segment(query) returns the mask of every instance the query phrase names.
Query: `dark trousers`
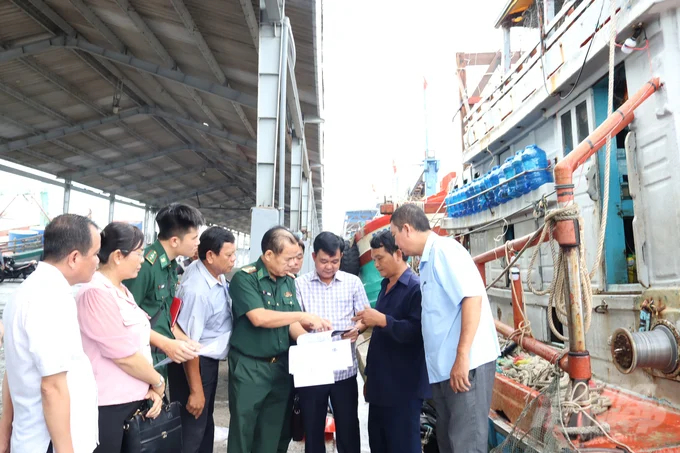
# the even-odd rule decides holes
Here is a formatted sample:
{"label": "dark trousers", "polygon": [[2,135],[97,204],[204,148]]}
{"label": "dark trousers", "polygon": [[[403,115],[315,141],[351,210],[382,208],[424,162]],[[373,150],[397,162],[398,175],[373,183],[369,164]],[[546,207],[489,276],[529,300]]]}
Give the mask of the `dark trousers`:
{"label": "dark trousers", "polygon": [[211,358],[199,356],[200,373],[205,399],[204,409],[197,419],[185,409],[190,394],[190,390],[183,365],[175,363],[168,365],[168,376],[171,383],[170,388],[170,399],[181,403],[182,436],[183,440],[183,453],[212,453],[213,449],[215,425],[213,416],[218,378],[219,361]]}
{"label": "dark trousers", "polygon": [[99,435],[99,444],[93,453],[120,453],[122,448],[123,435],[124,431],[123,426],[125,420],[129,419],[142,404],[142,401],[106,406],[100,406],[98,411],[99,415],[98,423]]}
{"label": "dark trousers", "polygon": [[358,415],[358,386],[356,376],[332,384],[299,388],[298,391],[305,432],[305,453],[325,453],[325,423],[329,396],[331,401],[336,429],[337,448],[339,453],[360,453],[360,433]]}
{"label": "dark trousers", "polygon": [[380,406],[373,404],[369,405],[368,428],[370,449],[371,453],[421,453],[422,449],[420,435],[420,415],[422,400],[411,400],[397,406]]}
{"label": "dark trousers", "polygon": [[495,360],[469,371],[470,391],[454,393],[448,380],[432,385],[433,397],[437,413],[437,436],[438,446],[441,453],[488,453],[488,432],[489,424],[488,419],[495,378],[496,364]]}
{"label": "dark trousers", "polygon": [[277,453],[287,453],[290,443],[292,439],[291,418],[293,404],[296,390],[291,380],[291,389],[287,407],[280,439],[279,444],[277,449]]}

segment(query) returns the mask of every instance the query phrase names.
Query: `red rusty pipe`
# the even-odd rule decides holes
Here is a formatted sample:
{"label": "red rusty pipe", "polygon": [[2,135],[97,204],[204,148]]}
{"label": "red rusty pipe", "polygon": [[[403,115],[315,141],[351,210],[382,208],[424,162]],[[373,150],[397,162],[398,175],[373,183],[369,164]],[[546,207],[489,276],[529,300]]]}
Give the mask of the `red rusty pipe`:
{"label": "red rusty pipe", "polygon": [[[506,247],[503,245],[476,256],[472,258],[480,270],[483,266],[483,264],[506,256]],[[511,250],[518,251],[522,249],[531,240],[529,247],[536,246],[539,242],[540,236],[539,237],[540,232],[538,231],[509,242],[509,247]]]}
{"label": "red rusty pipe", "polygon": [[[531,337],[526,335],[522,338],[520,334],[515,334],[511,339],[527,351],[528,351],[554,364],[559,360],[559,365],[561,369],[568,371],[568,357],[566,354],[560,359],[562,352]],[[512,327],[505,324],[495,319],[495,325],[497,332],[507,338],[511,337],[515,331]]]}
{"label": "red rusty pipe", "polygon": [[634,118],[634,110],[661,87],[660,78],[653,78],[610,116],[570,153],[556,165],[554,171],[558,202],[562,204],[567,203],[573,200],[573,182],[572,178],[574,171],[603,146],[609,136],[614,136],[626,127]]}
{"label": "red rusty pipe", "polygon": [[515,330],[519,329],[526,321],[524,315],[523,285],[522,284],[520,271],[518,267],[513,267],[510,272],[511,276],[512,292],[513,323]]}

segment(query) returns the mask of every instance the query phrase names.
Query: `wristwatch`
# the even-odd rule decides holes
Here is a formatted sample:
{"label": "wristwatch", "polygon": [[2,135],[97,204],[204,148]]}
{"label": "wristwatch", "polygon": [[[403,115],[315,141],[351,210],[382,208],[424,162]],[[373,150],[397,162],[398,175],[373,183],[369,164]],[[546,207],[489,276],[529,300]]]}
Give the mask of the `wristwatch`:
{"label": "wristwatch", "polygon": [[157,384],[153,384],[152,388],[159,388],[163,386],[165,382],[164,379],[165,378],[161,375],[160,374],[160,379],[158,383]]}

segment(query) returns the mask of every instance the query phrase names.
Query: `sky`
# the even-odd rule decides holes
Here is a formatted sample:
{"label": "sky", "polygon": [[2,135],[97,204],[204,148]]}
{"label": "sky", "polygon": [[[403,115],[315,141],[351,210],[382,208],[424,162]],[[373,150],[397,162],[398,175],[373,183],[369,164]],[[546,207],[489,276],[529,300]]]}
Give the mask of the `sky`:
{"label": "sky", "polygon": [[[394,0],[389,2],[372,0],[324,0],[324,51],[323,60],[325,99],[325,153],[324,228],[341,234],[345,210],[371,208],[395,191],[393,161],[396,166],[400,194],[413,185],[422,172],[422,163],[426,145],[426,126],[429,147],[440,161],[439,177],[461,168],[461,138],[452,119],[459,104],[455,59],[455,52],[479,52],[500,50],[503,35],[493,26],[506,0],[477,0],[473,2],[445,0]],[[425,111],[424,105],[423,78],[428,82]]]}
{"label": "sky", "polygon": [[[451,121],[460,103],[456,78],[455,56],[457,52],[495,52],[501,48],[502,34],[493,26],[506,0],[421,0],[417,2],[410,0],[323,0],[323,43],[325,156],[323,161],[325,176],[323,228],[341,234],[346,210],[375,208],[377,203],[394,194],[404,195],[421,174],[426,145],[426,128],[428,145],[440,161],[440,178],[451,171],[460,171],[462,166],[460,124]],[[37,195],[43,190],[50,191],[49,215],[61,214],[62,189],[9,174],[0,171],[0,212],[16,193],[28,190]],[[108,216],[108,201],[72,193],[71,212],[87,215],[92,209],[92,216],[100,225],[106,225]],[[41,216],[29,200],[18,199],[4,215],[21,219],[22,213],[31,211],[31,223],[37,223]],[[143,219],[143,211],[116,203],[115,220],[137,221]],[[525,48],[533,42],[517,35],[521,31],[513,29],[513,51]],[[485,67],[468,70],[468,86],[475,86]],[[423,89],[424,78],[427,82],[426,96]]]}

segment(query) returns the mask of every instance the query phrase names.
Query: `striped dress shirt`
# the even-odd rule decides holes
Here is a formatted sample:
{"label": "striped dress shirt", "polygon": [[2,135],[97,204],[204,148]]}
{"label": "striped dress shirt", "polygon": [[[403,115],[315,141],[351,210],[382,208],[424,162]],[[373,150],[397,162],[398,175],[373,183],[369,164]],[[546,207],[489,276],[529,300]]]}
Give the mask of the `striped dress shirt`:
{"label": "striped dress shirt", "polygon": [[[315,270],[296,278],[297,299],[303,311],[309,312],[330,321],[334,330],[345,330],[353,328],[355,324],[352,320],[356,313],[364,309],[369,303],[363,284],[357,276],[341,271],[337,272],[330,284],[323,283]],[[352,346],[353,366],[345,370],[335,372],[335,378],[336,382],[356,376],[358,368],[356,353],[356,346],[353,342]]]}

